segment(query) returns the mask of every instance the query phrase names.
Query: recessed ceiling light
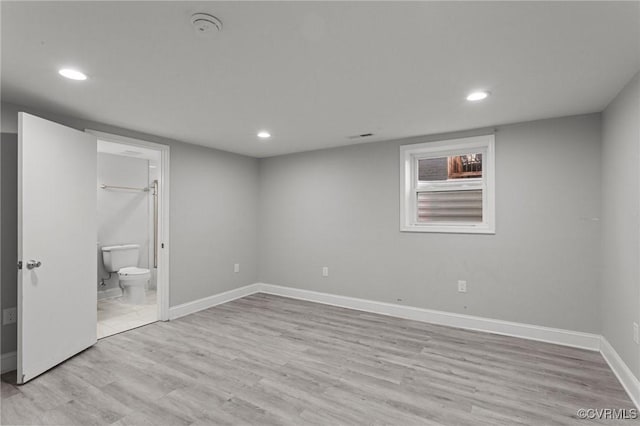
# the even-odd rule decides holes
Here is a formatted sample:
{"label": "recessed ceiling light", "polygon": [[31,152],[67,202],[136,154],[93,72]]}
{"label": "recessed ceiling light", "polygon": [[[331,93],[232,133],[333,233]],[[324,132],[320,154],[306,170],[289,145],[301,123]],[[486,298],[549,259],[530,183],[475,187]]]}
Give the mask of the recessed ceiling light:
{"label": "recessed ceiling light", "polygon": [[149,168],[155,169],[157,167],[154,165],[149,165]]}
{"label": "recessed ceiling light", "polygon": [[72,69],[66,68],[64,68],[59,70],[59,74],[64,77],[70,79],[75,80],[82,81],[87,79],[87,76],[83,73],[79,71]]}
{"label": "recessed ceiling light", "polygon": [[489,95],[489,93],[484,91],[477,91],[469,94],[466,98],[469,101],[478,101],[486,99]]}
{"label": "recessed ceiling light", "polygon": [[271,137],[271,134],[269,132],[265,131],[260,131],[257,135],[259,138],[266,139]]}

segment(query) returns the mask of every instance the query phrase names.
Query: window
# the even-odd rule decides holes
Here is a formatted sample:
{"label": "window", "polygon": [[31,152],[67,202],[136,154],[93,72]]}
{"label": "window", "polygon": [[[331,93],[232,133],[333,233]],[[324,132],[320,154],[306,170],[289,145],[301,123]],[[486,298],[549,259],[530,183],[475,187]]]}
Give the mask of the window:
{"label": "window", "polygon": [[494,135],[488,135],[401,146],[401,231],[455,233],[495,233]]}

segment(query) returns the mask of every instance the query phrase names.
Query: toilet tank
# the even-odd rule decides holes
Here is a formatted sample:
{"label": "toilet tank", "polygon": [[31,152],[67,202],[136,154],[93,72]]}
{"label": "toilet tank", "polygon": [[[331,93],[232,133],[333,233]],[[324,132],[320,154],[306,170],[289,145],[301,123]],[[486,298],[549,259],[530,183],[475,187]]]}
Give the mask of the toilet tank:
{"label": "toilet tank", "polygon": [[135,244],[131,244],[127,245],[118,245],[102,247],[102,254],[105,270],[109,272],[116,272],[123,268],[127,267],[138,266],[139,254],[139,250],[140,246]]}

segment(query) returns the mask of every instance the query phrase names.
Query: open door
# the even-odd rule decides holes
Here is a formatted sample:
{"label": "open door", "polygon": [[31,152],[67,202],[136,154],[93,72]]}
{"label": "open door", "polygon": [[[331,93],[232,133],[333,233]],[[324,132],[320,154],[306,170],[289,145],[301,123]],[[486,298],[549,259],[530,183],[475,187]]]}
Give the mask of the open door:
{"label": "open door", "polygon": [[18,323],[17,380],[21,385],[79,352],[96,343],[97,301],[96,273],[97,269],[96,155],[97,149],[97,137],[24,113],[19,113],[18,166]]}

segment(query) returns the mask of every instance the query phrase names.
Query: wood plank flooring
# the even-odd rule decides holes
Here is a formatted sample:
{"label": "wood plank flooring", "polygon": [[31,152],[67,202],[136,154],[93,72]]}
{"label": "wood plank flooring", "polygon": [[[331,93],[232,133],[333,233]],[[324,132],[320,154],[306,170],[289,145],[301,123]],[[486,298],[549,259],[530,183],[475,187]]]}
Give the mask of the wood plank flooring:
{"label": "wood plank flooring", "polygon": [[631,402],[599,353],[513,338],[422,323],[263,294],[256,294],[170,322],[159,322],[101,340],[98,344],[23,386],[14,386],[10,375],[2,377],[1,424],[116,425],[187,425],[235,424],[278,425],[509,425],[636,424],[636,421],[587,421],[576,418],[578,408],[634,408]]}

